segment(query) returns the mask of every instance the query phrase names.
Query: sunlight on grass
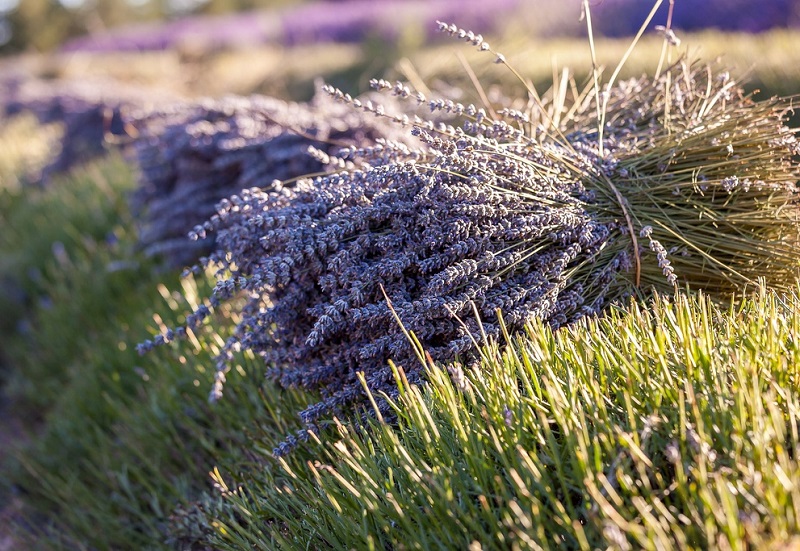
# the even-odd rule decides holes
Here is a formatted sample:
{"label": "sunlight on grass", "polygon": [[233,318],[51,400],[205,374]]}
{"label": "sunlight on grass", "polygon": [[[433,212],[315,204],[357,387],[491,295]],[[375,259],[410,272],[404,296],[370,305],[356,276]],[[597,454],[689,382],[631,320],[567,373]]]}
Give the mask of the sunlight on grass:
{"label": "sunlight on grass", "polygon": [[398,371],[397,425],[369,421],[366,433],[338,425],[339,439],[312,447],[315,459],[264,460],[268,468],[239,477],[214,475],[219,505],[207,521],[216,533],[211,545],[222,549],[327,548],[467,548],[474,543],[520,549],[574,548],[754,548],[788,539],[800,529],[800,496],[793,481],[800,477],[798,425],[800,358],[796,337],[800,328],[800,298],[765,292],[724,309],[703,298],[656,299],[652,305],[633,305],[555,333],[538,323],[508,346],[489,344],[474,368],[428,366],[431,383],[424,388],[408,385]]}
{"label": "sunlight on grass", "polygon": [[8,118],[0,117],[0,193],[7,192],[19,193],[22,185],[37,181],[42,169],[51,158],[53,148],[57,147],[60,131],[57,125],[42,126],[38,124],[32,115],[27,114]]}

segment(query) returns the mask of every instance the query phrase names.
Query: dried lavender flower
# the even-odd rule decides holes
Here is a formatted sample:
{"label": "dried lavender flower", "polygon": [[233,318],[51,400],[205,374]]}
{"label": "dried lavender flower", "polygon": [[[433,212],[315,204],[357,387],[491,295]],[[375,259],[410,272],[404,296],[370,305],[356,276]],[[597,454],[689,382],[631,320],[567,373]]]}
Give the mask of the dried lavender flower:
{"label": "dried lavender flower", "polygon": [[[499,336],[498,309],[504,309],[506,324],[516,329],[533,318],[549,320],[557,327],[585,313],[580,287],[567,281],[573,267],[591,261],[614,228],[592,221],[584,207],[585,190],[578,175],[561,164],[562,155],[578,165],[585,161],[566,150],[548,155],[528,140],[507,144],[495,141],[493,128],[480,128],[472,135],[453,127],[432,133],[418,127],[414,133],[428,146],[406,154],[400,147],[363,158],[365,168],[334,173],[276,193],[258,189],[244,190],[221,205],[209,228],[217,237],[217,250],[209,259],[229,276],[218,281],[213,300],[228,300],[239,288],[252,297],[235,332],[220,356],[220,374],[211,397],[219,397],[228,359],[236,347],[252,350],[265,358],[270,376],[284,386],[320,390],[322,401],[299,414],[309,428],[327,416],[357,408],[365,398],[357,373],[363,372],[370,387],[393,394],[389,357],[403,367],[410,381],[420,381],[424,373],[411,344],[393,317],[395,312],[406,330],[413,331],[437,362],[471,354],[476,334]],[[473,318],[474,307],[483,321]]]}
{"label": "dried lavender flower", "polygon": [[[257,185],[269,189],[304,175],[324,171],[326,166],[346,162],[329,155],[343,147],[377,145],[380,140],[410,141],[403,130],[387,120],[366,117],[321,95],[309,104],[292,103],[261,96],[240,97],[230,96],[221,99],[174,103],[157,110],[131,111],[125,119],[138,130],[132,145],[132,156],[140,169],[140,185],[131,200],[140,222],[139,241],[146,254],[159,256],[172,266],[189,266],[211,250],[213,239],[207,232],[210,226],[202,224],[215,214],[218,202],[240,191]],[[185,239],[190,230],[193,242]]]}

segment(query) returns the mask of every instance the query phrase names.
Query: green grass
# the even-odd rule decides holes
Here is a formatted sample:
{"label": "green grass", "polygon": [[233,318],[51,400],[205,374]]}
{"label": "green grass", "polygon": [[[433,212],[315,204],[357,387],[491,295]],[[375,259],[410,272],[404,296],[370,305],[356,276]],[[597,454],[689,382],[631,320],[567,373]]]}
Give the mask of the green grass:
{"label": "green grass", "polygon": [[[325,444],[313,444],[281,463],[270,457],[272,447],[300,425],[291,415],[310,399],[262,384],[258,360],[243,357],[222,402],[211,408],[204,401],[212,376],[206,367],[220,342],[209,326],[197,340],[139,359],[128,346],[157,313],[159,323],[176,323],[189,305],[163,287],[158,298],[148,283],[129,290],[123,322],[96,319],[97,335],[84,341],[78,324],[62,326],[62,338],[78,339],[81,353],[66,361],[70,375],[33,442],[16,454],[17,463],[8,471],[23,490],[37,532],[29,535],[31,548],[145,548],[207,546],[217,549],[340,548],[465,548],[477,540],[487,548],[598,547],[624,537],[632,546],[754,547],[788,541],[799,530],[797,389],[800,366],[800,298],[763,292],[725,310],[701,298],[658,299],[653,305],[631,305],[559,333],[535,325],[508,346],[489,345],[478,367],[466,370],[459,386],[441,368],[431,367],[431,384],[422,389],[401,384],[397,425],[372,422],[366,432],[332,426]],[[119,300],[100,283],[74,293],[72,309],[101,295],[110,303]],[[61,272],[62,278],[84,279],[95,267],[74,263]],[[184,282],[185,294],[195,298],[204,283]],[[209,471],[218,489],[205,494]],[[35,320],[61,307],[35,312]]]}
{"label": "green grass", "polygon": [[[132,188],[133,182],[130,169],[116,156],[102,165],[97,165],[82,172],[80,176],[56,178],[50,188],[6,186],[0,186],[0,211],[2,215],[2,230],[0,234],[0,276],[4,289],[0,296],[0,307],[5,312],[0,325],[4,333],[13,330],[25,310],[43,294],[42,285],[67,269],[72,264],[83,262],[102,249],[106,240],[118,240],[114,233],[119,231],[122,224],[131,223],[125,217],[126,192]],[[74,256],[78,250],[84,251],[83,260]],[[9,138],[1,143],[12,143],[17,140]]]}
{"label": "green grass", "polygon": [[[486,549],[705,548],[758,549],[788,541],[800,531],[800,463],[798,378],[800,374],[800,298],[763,291],[733,307],[721,308],[702,297],[661,298],[648,305],[633,304],[558,333],[536,323],[509,345],[487,344],[479,366],[464,371],[460,384],[443,369],[430,365],[430,384],[422,389],[407,385],[399,372],[398,424],[371,422],[366,433],[339,426],[339,436],[312,447],[312,454],[278,463],[263,454],[263,466],[240,476],[219,477],[218,509],[209,509],[207,525],[214,535],[208,543],[215,549],[386,549],[466,549],[478,542]],[[270,441],[270,434],[255,435],[257,441]]]}
{"label": "green grass", "polygon": [[[212,379],[212,358],[221,343],[210,337],[195,349],[164,350],[140,359],[134,345],[149,336],[148,328],[157,322],[177,325],[191,305],[179,294],[171,294],[159,281],[178,288],[177,275],[161,273],[135,252],[132,221],[126,210],[125,195],[133,183],[131,170],[115,157],[79,171],[46,189],[27,189],[20,195],[7,195],[3,208],[3,245],[10,252],[0,274],[25,289],[14,328],[2,333],[0,344],[5,354],[5,394],[14,415],[24,421],[30,437],[24,442],[5,444],[2,471],[7,475],[0,487],[0,498],[8,498],[12,491],[23,495],[29,517],[20,535],[30,548],[140,549],[165,547],[171,510],[188,502],[206,488],[207,472],[217,461],[232,463],[248,451],[245,429],[254,423],[253,404],[260,404],[259,385],[262,371],[251,362],[233,378],[243,380],[239,393],[234,382],[230,400],[214,408],[205,401]],[[184,296],[200,293],[206,283],[184,281]]]}

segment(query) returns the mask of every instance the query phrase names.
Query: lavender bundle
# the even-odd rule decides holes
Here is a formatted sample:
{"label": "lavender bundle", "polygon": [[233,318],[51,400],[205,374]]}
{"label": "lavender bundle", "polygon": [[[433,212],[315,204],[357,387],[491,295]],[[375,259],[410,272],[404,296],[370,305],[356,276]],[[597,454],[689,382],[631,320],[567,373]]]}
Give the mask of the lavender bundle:
{"label": "lavender bundle", "polygon": [[[610,228],[593,222],[582,209],[587,190],[561,166],[540,152],[517,146],[506,147],[481,136],[456,141],[440,140],[423,131],[418,135],[428,143],[431,152],[424,154],[396,146],[347,151],[341,159],[362,155],[373,163],[370,169],[337,174],[271,194],[254,188],[224,202],[209,227],[217,231],[217,251],[210,259],[231,273],[217,285],[214,301],[225,300],[241,289],[252,298],[243,311],[243,320],[222,353],[216,397],[221,391],[224,369],[234,350],[243,347],[259,353],[270,367],[269,375],[285,386],[319,390],[324,400],[300,414],[310,428],[323,416],[344,413],[364,397],[356,374],[363,371],[371,388],[390,389],[393,376],[385,361],[390,357],[402,365],[411,381],[420,381],[421,371],[411,346],[384,297],[385,293],[406,329],[415,332],[435,360],[448,361],[471,350],[478,331],[498,335],[497,309],[504,310],[506,322],[515,327],[534,316],[561,325],[602,306],[603,298],[584,304],[582,284],[569,284],[569,268],[590,260],[608,237]],[[600,287],[613,270],[599,270],[591,282]],[[197,323],[207,312],[204,308],[194,314],[189,324]],[[483,320],[481,328],[472,312],[474,304]],[[291,439],[278,453],[288,451],[294,443]],[[626,265],[621,255],[617,269]],[[200,238],[207,231],[198,227]]]}
{"label": "lavender bundle", "polygon": [[[416,150],[389,141],[377,147],[345,149],[333,157],[320,151],[318,157],[339,169],[328,176],[304,181],[293,188],[251,189],[222,202],[217,214],[194,231],[199,239],[215,231],[218,248],[205,263],[218,266],[219,280],[209,303],[190,315],[186,327],[160,335],[140,349],[172,340],[203,321],[215,304],[243,294],[248,298],[240,321],[219,357],[217,382],[211,396],[218,399],[234,350],[249,349],[263,357],[269,377],[283,385],[320,391],[322,400],[299,414],[310,431],[332,415],[350,414],[366,403],[360,372],[371,390],[392,396],[395,387],[387,360],[397,361],[411,382],[421,381],[424,371],[403,329],[412,331],[437,363],[469,358],[482,336],[499,336],[502,320],[514,331],[535,317],[557,327],[598,312],[626,295],[673,290],[680,284],[721,296],[762,279],[776,287],[787,287],[797,277],[800,260],[796,182],[800,171],[792,156],[798,152],[794,133],[783,125],[786,101],[753,102],[728,75],[681,62],[657,77],[628,81],[594,95],[587,91],[568,97],[569,86],[553,86],[553,92],[518,109],[507,107],[489,110],[448,100],[429,100],[404,85],[375,80],[374,86],[406,99],[412,106],[407,114],[389,115],[383,107],[361,102],[329,87],[328,93],[353,107],[407,125],[425,146]],[[416,102],[462,121],[458,127],[432,121],[414,115]],[[445,29],[487,50],[480,37],[445,25]],[[308,434],[304,430],[274,450],[280,456]],[[606,117],[601,134],[596,120],[600,107]]]}
{"label": "lavender bundle", "polygon": [[318,97],[309,104],[290,103],[262,96],[241,97],[231,96],[220,99],[174,104],[157,111],[131,112],[127,119],[137,128],[138,136],[133,142],[133,155],[140,169],[140,186],[131,199],[141,223],[139,241],[146,254],[163,256],[173,267],[194,264],[200,255],[209,252],[213,240],[189,241],[186,237],[191,228],[213,216],[218,201],[244,189],[259,185],[267,187],[275,180],[286,181],[324,169],[320,160],[307,154],[310,145],[322,151],[332,151],[353,144],[371,144],[382,138],[401,140],[407,139],[400,130],[386,121],[362,115],[325,97]]}

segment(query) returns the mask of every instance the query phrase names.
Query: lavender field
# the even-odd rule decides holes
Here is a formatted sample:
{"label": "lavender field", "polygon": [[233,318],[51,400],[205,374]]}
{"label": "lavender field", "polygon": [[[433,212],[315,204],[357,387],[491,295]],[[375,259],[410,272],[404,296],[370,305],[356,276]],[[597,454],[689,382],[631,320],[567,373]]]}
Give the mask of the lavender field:
{"label": "lavender field", "polygon": [[0,226],[0,549],[793,549],[800,541],[800,346],[800,148],[794,107],[800,88],[800,2],[487,0],[289,1],[269,5],[224,0],[27,3],[10,0],[0,9]]}

